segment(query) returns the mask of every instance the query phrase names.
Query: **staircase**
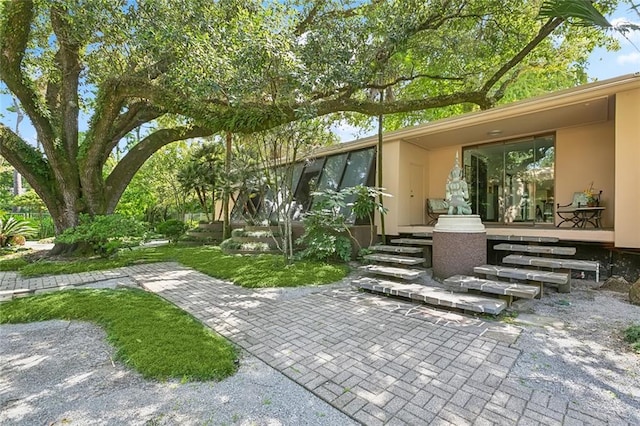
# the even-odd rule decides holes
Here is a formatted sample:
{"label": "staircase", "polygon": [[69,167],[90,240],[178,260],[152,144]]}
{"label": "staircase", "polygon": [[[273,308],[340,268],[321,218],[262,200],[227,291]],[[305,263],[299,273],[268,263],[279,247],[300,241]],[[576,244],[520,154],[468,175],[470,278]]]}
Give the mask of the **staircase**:
{"label": "staircase", "polygon": [[517,241],[524,244],[498,243],[493,250],[527,254],[508,254],[501,259],[502,265],[482,265],[474,268],[475,276],[457,275],[446,279],[441,283],[425,283],[426,272],[425,265],[431,266],[430,259],[432,240],[428,236],[421,238],[400,238],[391,240],[392,245],[381,245],[369,247],[374,253],[364,257],[370,263],[359,268],[368,275],[354,282],[361,289],[417,301],[438,307],[452,308],[466,311],[498,315],[517,298],[541,298],[545,285],[557,286],[559,292],[571,292],[571,271],[577,270],[595,273],[595,280],[599,281],[599,263],[594,261],[578,260],[568,257],[576,254],[576,248],[550,245],[560,240],[552,237],[505,237],[493,236],[488,239],[494,240]]}
{"label": "staircase", "polygon": [[426,267],[431,267],[431,247],[433,243],[430,238],[399,238],[391,240],[391,245],[379,245],[368,247],[373,253],[364,257],[365,261],[372,262],[359,268],[368,275],[353,282],[360,288],[369,291],[412,300],[434,306],[478,313],[498,314],[508,306],[508,301],[470,293],[454,292],[442,285],[432,284],[425,284],[424,279],[427,275]]}
{"label": "staircase", "polygon": [[279,227],[257,226],[247,226],[243,228],[232,229],[232,237],[222,242],[220,246],[223,252],[229,254],[253,254],[276,253],[281,253],[277,248],[277,239],[279,236]]}

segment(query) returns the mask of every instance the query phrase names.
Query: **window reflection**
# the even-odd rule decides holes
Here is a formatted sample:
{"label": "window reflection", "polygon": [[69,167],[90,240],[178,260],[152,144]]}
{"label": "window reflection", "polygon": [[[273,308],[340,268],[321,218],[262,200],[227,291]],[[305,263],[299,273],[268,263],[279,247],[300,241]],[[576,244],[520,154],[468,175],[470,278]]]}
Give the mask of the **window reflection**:
{"label": "window reflection", "polygon": [[547,135],[530,139],[477,146],[465,148],[463,154],[466,178],[470,188],[470,199],[473,212],[479,214],[483,221],[508,223],[519,222],[553,222],[555,147],[555,135]]}

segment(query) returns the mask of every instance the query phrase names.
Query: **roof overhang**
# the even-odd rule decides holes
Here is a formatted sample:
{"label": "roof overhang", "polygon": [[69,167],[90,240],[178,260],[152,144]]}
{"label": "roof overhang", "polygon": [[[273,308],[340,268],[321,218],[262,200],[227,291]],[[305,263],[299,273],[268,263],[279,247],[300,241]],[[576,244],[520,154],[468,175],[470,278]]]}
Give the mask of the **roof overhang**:
{"label": "roof overhang", "polygon": [[[558,129],[579,126],[612,120],[615,114],[615,93],[640,88],[640,72],[588,84],[493,108],[489,110],[469,113],[413,127],[402,129],[384,134],[384,141],[388,142],[400,140],[420,146],[426,149],[435,149],[455,145],[468,145],[515,138],[553,132]],[[375,144],[377,137],[369,137],[321,150],[325,153],[357,149]]]}

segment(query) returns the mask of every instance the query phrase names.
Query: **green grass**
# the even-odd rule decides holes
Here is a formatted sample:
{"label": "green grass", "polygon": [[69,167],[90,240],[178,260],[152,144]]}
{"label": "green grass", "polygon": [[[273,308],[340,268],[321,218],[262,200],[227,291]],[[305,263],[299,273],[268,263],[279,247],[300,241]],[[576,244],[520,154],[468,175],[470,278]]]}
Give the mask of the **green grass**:
{"label": "green grass", "polygon": [[176,261],[213,277],[229,280],[240,286],[251,288],[278,287],[294,287],[308,285],[325,284],[341,280],[349,271],[347,266],[306,261],[298,261],[290,265],[286,265],[282,256],[278,255],[264,254],[256,256],[226,255],[217,246],[168,246],[121,251],[116,258],[103,259],[99,258],[64,261],[40,261],[28,264],[24,261],[13,260],[0,258],[0,270],[17,270],[25,277],[45,275],[65,274],[110,269],[142,263],[165,261]]}
{"label": "green grass", "polygon": [[316,262],[298,261],[290,265],[286,265],[282,256],[266,254],[249,256],[235,255],[226,255],[217,247],[208,246],[188,247],[163,246],[152,249],[146,249],[157,251],[163,254],[166,260],[174,260],[213,277],[229,280],[238,285],[249,288],[280,287],[294,287],[306,285],[325,284],[337,281],[345,277],[348,272],[348,267],[344,265],[329,264]]}
{"label": "green grass", "polygon": [[627,328],[624,332],[625,337],[625,341],[631,344],[632,347],[635,351],[640,353],[640,325],[634,325]]}
{"label": "green grass", "polygon": [[227,340],[213,333],[188,314],[156,295],[135,289],[120,289],[116,290],[80,290],[62,291],[39,296],[16,299],[2,304],[0,311],[0,323],[22,323],[56,319],[92,321],[105,329],[109,341],[117,349],[116,358],[140,372],[144,377],[162,380],[169,378],[176,378],[184,380],[220,380],[235,373],[236,350]]}

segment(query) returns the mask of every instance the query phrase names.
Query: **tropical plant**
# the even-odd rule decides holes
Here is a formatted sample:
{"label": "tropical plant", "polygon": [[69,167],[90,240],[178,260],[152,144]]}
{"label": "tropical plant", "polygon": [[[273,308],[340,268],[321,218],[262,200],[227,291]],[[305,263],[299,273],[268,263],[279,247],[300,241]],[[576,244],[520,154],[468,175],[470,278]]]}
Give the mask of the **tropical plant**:
{"label": "tropical plant", "polygon": [[11,245],[20,241],[26,237],[30,237],[35,235],[37,231],[27,220],[20,219],[10,216],[0,217],[0,247],[4,247]]}
{"label": "tropical plant", "polygon": [[218,185],[221,183],[219,177],[223,173],[224,159],[224,147],[218,143],[214,142],[204,144],[196,149],[187,161],[178,172],[177,178],[184,191],[189,192],[195,192],[201,207],[206,216],[208,222],[213,221],[215,212],[215,201],[220,198],[222,193],[221,189]]}

